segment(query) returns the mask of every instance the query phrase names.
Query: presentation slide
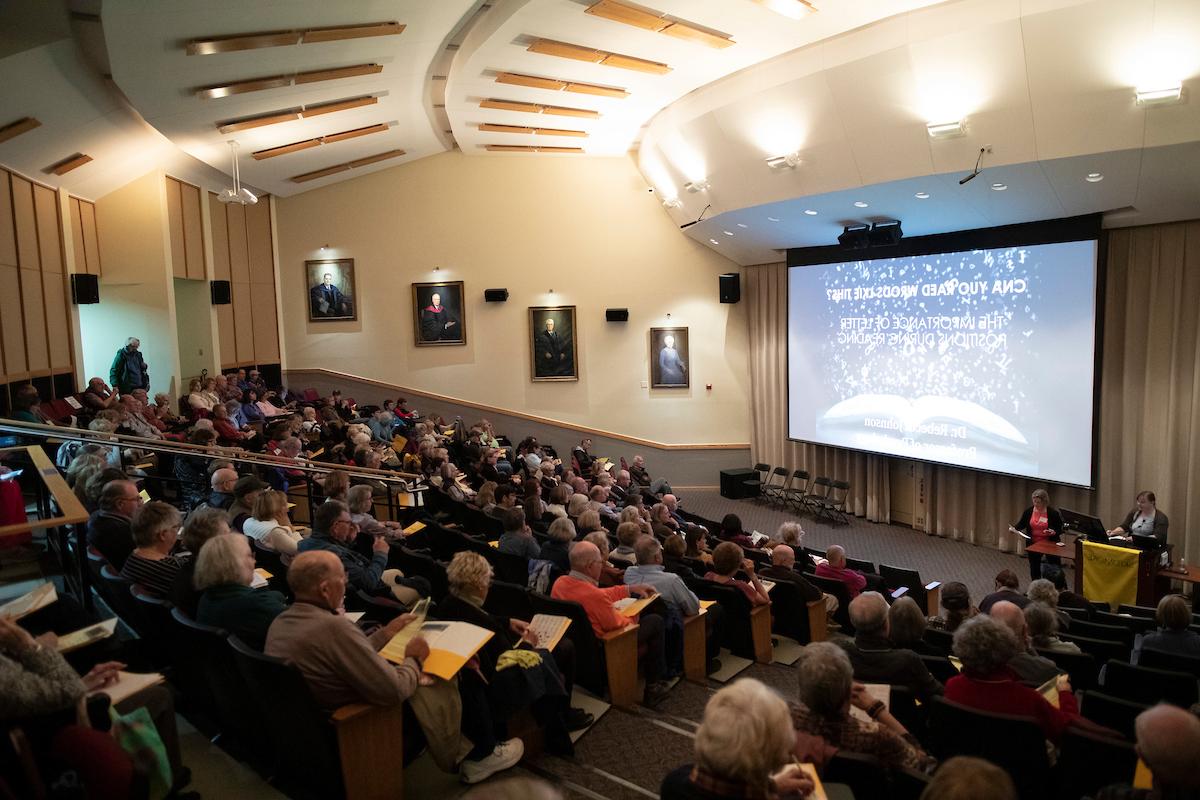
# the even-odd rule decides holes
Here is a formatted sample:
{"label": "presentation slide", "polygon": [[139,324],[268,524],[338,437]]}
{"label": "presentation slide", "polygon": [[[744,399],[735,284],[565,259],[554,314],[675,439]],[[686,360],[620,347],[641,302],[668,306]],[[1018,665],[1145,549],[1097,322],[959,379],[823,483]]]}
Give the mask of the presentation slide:
{"label": "presentation slide", "polygon": [[1090,240],[794,267],[789,270],[788,367],[789,438],[1082,486],[1091,485],[1097,245]]}

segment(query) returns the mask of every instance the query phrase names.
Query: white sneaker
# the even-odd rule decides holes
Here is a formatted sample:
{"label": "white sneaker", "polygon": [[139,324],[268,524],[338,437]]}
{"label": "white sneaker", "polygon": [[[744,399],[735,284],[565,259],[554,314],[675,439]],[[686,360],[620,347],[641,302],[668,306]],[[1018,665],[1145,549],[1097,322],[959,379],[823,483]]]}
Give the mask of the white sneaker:
{"label": "white sneaker", "polygon": [[523,742],[518,738],[512,738],[498,744],[490,755],[480,760],[474,761],[468,760],[463,762],[460,768],[461,781],[468,784],[474,784],[485,780],[494,774],[510,768],[520,761],[524,752]]}

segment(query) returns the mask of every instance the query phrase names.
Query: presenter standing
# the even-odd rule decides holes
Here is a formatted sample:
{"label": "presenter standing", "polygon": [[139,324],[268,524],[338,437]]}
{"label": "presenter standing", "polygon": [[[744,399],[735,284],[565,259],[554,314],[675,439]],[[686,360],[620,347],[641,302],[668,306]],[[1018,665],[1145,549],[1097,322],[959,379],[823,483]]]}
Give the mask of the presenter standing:
{"label": "presenter standing", "polygon": [[[1037,489],[1032,494],[1032,506],[1026,509],[1017,523],[1009,529],[1027,536],[1031,539],[1030,545],[1045,541],[1059,542],[1064,520],[1058,510],[1050,506],[1048,492],[1043,489]],[[1037,553],[1027,552],[1030,569],[1031,580],[1036,580],[1042,577],[1041,570],[1042,556]],[[1051,564],[1060,565],[1062,560],[1056,556],[1047,556],[1046,561]]]}
{"label": "presenter standing", "polygon": [[1136,505],[1126,516],[1122,523],[1114,529],[1107,531],[1109,536],[1123,536],[1129,540],[1133,534],[1148,536],[1153,535],[1158,541],[1160,547],[1165,547],[1167,543],[1169,522],[1167,516],[1156,507],[1156,497],[1153,491],[1142,491],[1136,495]]}

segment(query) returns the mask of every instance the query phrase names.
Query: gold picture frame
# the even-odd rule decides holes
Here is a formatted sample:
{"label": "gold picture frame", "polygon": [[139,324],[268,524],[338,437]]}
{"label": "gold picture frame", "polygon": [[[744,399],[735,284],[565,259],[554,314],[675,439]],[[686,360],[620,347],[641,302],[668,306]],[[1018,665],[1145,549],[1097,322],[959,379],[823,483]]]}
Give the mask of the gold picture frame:
{"label": "gold picture frame", "polygon": [[576,306],[548,306],[544,307],[529,307],[529,332],[531,380],[535,382],[552,381],[575,381],[579,380],[576,316]]}

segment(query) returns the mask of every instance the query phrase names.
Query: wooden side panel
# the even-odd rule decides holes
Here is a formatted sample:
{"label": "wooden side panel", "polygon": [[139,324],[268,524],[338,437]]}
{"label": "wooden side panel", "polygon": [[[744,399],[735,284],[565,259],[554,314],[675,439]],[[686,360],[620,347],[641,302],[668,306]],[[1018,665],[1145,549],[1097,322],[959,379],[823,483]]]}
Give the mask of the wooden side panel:
{"label": "wooden side panel", "polygon": [[44,272],[60,274],[64,271],[61,242],[61,227],[59,222],[56,193],[47,187],[37,185],[33,186],[41,267]]}
{"label": "wooden side panel", "polygon": [[57,371],[73,368],[68,299],[64,275],[50,272],[43,272],[43,287],[48,335],[50,366]]}
{"label": "wooden side panel", "polygon": [[24,347],[23,314],[20,293],[18,289],[19,271],[16,266],[0,265],[0,286],[5,287],[0,293],[0,337],[2,337],[6,375],[10,381],[16,376],[25,374],[28,369]]}
{"label": "wooden side panel", "polygon": [[250,283],[250,301],[252,305],[253,350],[256,363],[275,363],[279,361],[279,347],[274,285],[263,283]]}
{"label": "wooden side panel", "polygon": [[186,250],[180,181],[166,176],[166,189],[169,233],[173,274],[175,278],[187,278]]}
{"label": "wooden side panel", "polygon": [[24,269],[40,270],[37,240],[36,225],[31,182],[13,174],[12,179],[12,198],[16,229],[18,265]]}
{"label": "wooden side panel", "polygon": [[35,269],[20,269],[22,307],[24,311],[24,331],[30,371],[48,370],[50,366],[49,351],[47,340],[45,311],[40,271]]}
{"label": "wooden side panel", "polygon": [[248,283],[250,279],[247,248],[245,207],[237,204],[228,204],[227,209],[229,248],[231,275],[231,280],[236,283]]}
{"label": "wooden side panel", "polygon": [[215,194],[209,193],[209,205],[212,234],[212,244],[214,251],[214,280],[231,280],[230,273],[228,226],[225,205],[217,201]]}
{"label": "wooden side panel", "polygon": [[234,282],[232,286],[232,297],[233,303],[236,355],[238,363],[251,363],[255,361],[253,342],[252,306],[250,292],[250,285],[246,283]]}
{"label": "wooden side panel", "polygon": [[249,270],[249,281],[261,283],[273,283],[272,240],[270,222],[270,210],[268,198],[264,197],[256,204],[245,208]]}
{"label": "wooden side panel", "polygon": [[86,256],[87,271],[93,274],[102,275],[102,266],[98,241],[99,237],[95,206],[93,203],[80,200],[80,207]]}
{"label": "wooden side panel", "polygon": [[188,278],[200,280],[205,279],[205,259],[201,209],[202,196],[199,188],[185,183],[181,183],[181,192],[186,261],[186,274]]}
{"label": "wooden side panel", "polygon": [[10,177],[8,171],[0,170],[0,265],[17,266],[17,253],[13,212]]}
{"label": "wooden side panel", "polygon": [[217,322],[221,355],[222,369],[235,366],[237,362],[237,357],[235,341],[235,330],[233,305],[226,305],[216,306]]}
{"label": "wooden side panel", "polygon": [[82,221],[81,203],[78,198],[69,197],[69,209],[73,243],[73,272],[80,273],[90,273],[87,262]]}

